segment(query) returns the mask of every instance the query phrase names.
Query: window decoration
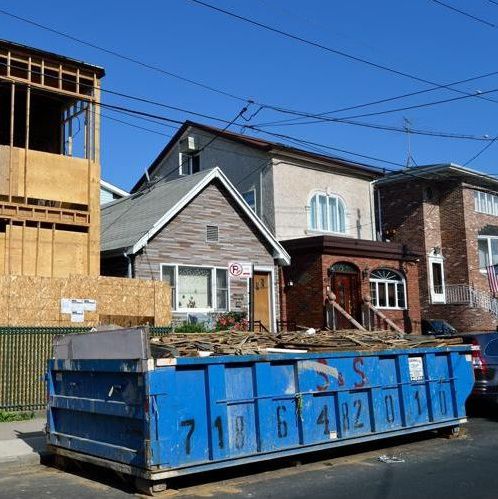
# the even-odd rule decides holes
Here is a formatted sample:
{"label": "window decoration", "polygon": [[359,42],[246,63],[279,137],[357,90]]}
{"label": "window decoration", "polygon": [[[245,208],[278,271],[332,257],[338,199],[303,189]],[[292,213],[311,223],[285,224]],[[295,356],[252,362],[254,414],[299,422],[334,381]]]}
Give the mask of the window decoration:
{"label": "window decoration", "polygon": [[406,288],[405,279],[397,272],[393,270],[381,268],[371,272],[370,277],[370,293],[373,305],[378,308],[391,309],[406,309]]}
{"label": "window decoration", "polygon": [[342,234],[346,232],[345,207],[344,203],[339,197],[322,194],[314,194],[310,202],[309,225],[309,229],[323,232],[338,233]]}

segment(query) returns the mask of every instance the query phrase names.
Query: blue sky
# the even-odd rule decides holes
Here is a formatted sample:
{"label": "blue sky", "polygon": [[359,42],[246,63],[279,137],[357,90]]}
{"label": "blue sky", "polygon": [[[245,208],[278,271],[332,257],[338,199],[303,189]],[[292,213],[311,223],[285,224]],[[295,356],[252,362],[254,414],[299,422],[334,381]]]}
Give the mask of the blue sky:
{"label": "blue sky", "polygon": [[[429,88],[429,85],[382,71],[262,30],[185,0],[151,0],[139,3],[122,0],[71,2],[63,1],[3,0],[1,8],[98,45],[205,84],[261,103],[318,113]],[[333,48],[440,84],[444,84],[498,70],[496,55],[498,30],[455,13],[429,0],[328,1],[322,0],[205,0],[215,5]],[[107,73],[102,87],[230,120],[242,109],[242,102],[158,73],[0,14],[1,37],[104,66]],[[167,142],[175,129],[104,110],[102,141],[102,177],[124,188],[130,188]],[[497,101],[469,98],[429,107],[357,119],[364,122],[402,127],[406,116],[415,129],[493,137],[498,135],[498,93],[486,94]],[[271,127],[267,130],[403,164],[407,156],[407,134],[376,130],[342,123],[320,123],[308,125]],[[417,164],[444,162],[465,163],[485,146],[485,142],[411,135],[412,154]],[[342,117],[452,98],[459,95],[446,88],[429,93],[336,115]],[[498,5],[488,0],[444,0],[449,4],[498,25]],[[103,102],[125,106],[177,120],[200,119],[185,113],[123,99],[104,93]],[[468,166],[498,175],[498,145],[498,140]],[[458,86],[460,90],[473,93],[498,88],[497,75]],[[264,109],[249,122],[253,124],[290,118],[286,115]],[[151,129],[154,133],[113,121],[109,116]],[[391,165],[370,160],[371,164],[395,168]],[[206,123],[220,126],[219,122],[201,119]],[[247,114],[259,109],[253,104]],[[232,125],[231,130],[240,131],[240,127]]]}

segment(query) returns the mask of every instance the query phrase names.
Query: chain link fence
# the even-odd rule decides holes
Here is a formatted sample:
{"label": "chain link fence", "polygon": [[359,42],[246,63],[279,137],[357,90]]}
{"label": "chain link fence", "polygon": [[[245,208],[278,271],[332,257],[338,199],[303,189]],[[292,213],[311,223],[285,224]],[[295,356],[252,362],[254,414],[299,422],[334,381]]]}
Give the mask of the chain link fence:
{"label": "chain link fence", "polygon": [[[32,411],[44,409],[46,402],[46,393],[44,379],[47,361],[52,355],[52,349],[53,339],[58,335],[88,332],[92,328],[60,327],[0,327],[0,411]],[[150,334],[158,336],[170,333],[169,327],[150,327]]]}

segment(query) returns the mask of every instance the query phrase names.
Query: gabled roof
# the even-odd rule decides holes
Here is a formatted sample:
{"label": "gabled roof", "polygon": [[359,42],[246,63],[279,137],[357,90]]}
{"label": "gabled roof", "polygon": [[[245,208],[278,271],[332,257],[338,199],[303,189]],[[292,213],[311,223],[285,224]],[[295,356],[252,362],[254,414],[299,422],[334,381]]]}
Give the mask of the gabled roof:
{"label": "gabled roof", "polygon": [[100,185],[102,189],[104,189],[121,197],[129,196],[129,192],[126,191],[109,182],[102,179],[100,181]]}
{"label": "gabled roof", "polygon": [[[187,120],[173,136],[156,158],[147,169],[149,176],[152,176],[155,169],[169,153],[174,146],[180,139],[187,129],[191,127],[213,134],[224,139],[233,141],[259,150],[265,152],[293,154],[308,160],[316,160],[336,168],[346,169],[352,172],[365,175],[373,179],[383,175],[379,170],[372,166],[347,160],[294,147],[277,142],[269,141],[250,136],[232,132],[215,127]],[[147,178],[144,173],[131,190],[132,193],[137,191]]]}
{"label": "gabled roof", "polygon": [[473,183],[477,183],[485,185],[494,189],[498,189],[498,179],[485,173],[475,170],[453,163],[426,165],[407,168],[399,172],[386,175],[386,176],[375,181],[379,186],[401,182],[408,182],[417,180],[446,181],[457,178]]}
{"label": "gabled roof", "polygon": [[150,187],[126,197],[104,205],[101,210],[101,252],[115,252],[122,251],[130,254],[134,254],[144,247],[152,237],[156,234],[178,213],[186,206],[206,187],[214,180],[218,180],[256,228],[273,249],[273,256],[282,264],[287,265],[291,262],[289,255],[248,205],[233,185],[219,168],[205,170],[195,174],[170,181],[161,180]]}

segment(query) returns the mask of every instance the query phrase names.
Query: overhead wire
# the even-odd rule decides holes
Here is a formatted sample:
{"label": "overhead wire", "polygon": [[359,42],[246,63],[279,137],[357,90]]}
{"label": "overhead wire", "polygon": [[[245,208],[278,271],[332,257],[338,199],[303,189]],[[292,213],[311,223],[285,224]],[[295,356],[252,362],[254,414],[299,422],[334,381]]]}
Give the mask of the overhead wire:
{"label": "overhead wire", "polygon": [[495,29],[498,28],[498,26],[491,22],[485,19],[476,16],[470,13],[455,7],[442,1],[438,0],[428,0],[441,6],[458,13],[477,22],[488,26]]}
{"label": "overhead wire", "polygon": [[13,18],[66,38],[73,41],[127,61],[168,76],[177,79],[230,98],[246,102],[248,98],[240,96],[234,94],[211,86],[164,69],[158,66],[146,63],[144,61],[101,46],[74,36],[30,19],[26,18],[0,8],[0,14]]}
{"label": "overhead wire", "polygon": [[[201,0],[188,0],[188,1],[239,20],[270,32],[272,32],[293,40],[348,59],[378,69],[419,82],[432,85],[440,85],[433,81],[381,64],[372,61],[325,45],[321,43],[310,40],[300,36],[269,25],[216,6]],[[451,87],[448,87],[449,90],[462,94],[485,99],[497,103],[494,99],[488,99],[474,94],[470,94],[462,90]]]}

